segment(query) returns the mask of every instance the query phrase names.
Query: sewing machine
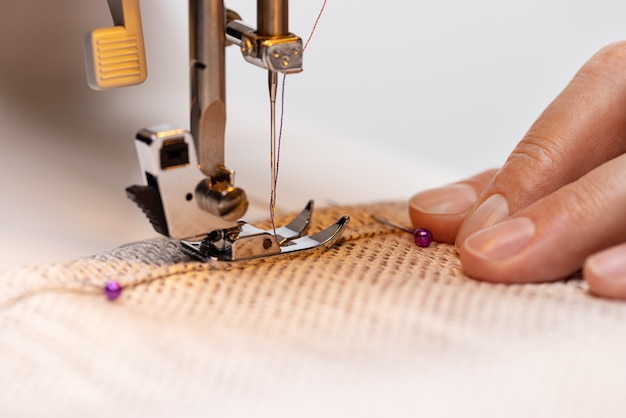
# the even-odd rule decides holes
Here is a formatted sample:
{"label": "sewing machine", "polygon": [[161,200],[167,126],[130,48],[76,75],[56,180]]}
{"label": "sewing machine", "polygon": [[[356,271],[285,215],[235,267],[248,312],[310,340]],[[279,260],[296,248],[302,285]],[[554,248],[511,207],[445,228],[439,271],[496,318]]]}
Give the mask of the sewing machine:
{"label": "sewing machine", "polygon": [[[275,113],[278,73],[290,74],[302,71],[303,46],[301,38],[288,31],[288,0],[257,0],[257,30],[244,23],[236,12],[225,8],[223,0],[189,0],[190,60],[190,83],[191,87],[190,130],[164,125],[141,129],[137,134],[135,143],[142,171],[145,175],[146,184],[127,187],[127,195],[145,212],[156,232],[181,241],[181,250],[200,260],[238,261],[301,252],[322,250],[332,246],[345,230],[349,219],[346,215],[322,231],[306,237],[313,210],[313,201],[309,202],[301,213],[287,225],[264,231],[239,219],[246,213],[248,202],[245,192],[234,185],[235,173],[226,167],[224,155],[226,116],[225,72],[225,48],[229,45],[238,45],[245,60],[268,71],[271,140],[276,141]],[[148,75],[143,39],[139,0],[107,0],[115,26],[93,30],[85,38],[88,81],[92,88],[100,90],[134,85],[143,82]]]}

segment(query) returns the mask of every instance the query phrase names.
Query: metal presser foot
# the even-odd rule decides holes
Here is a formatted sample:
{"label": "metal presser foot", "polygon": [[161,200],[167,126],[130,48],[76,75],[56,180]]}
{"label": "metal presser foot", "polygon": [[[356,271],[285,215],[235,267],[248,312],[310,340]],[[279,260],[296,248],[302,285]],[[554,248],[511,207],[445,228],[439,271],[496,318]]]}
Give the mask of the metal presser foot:
{"label": "metal presser foot", "polygon": [[289,254],[322,251],[332,246],[343,233],[349,221],[349,216],[345,215],[332,225],[321,231],[311,235],[304,236],[310,224],[313,210],[313,201],[310,201],[300,214],[287,225],[276,228],[274,236],[274,230],[265,230],[257,228],[241,220],[235,228],[213,231],[203,241],[181,241],[181,250],[185,253],[204,262],[213,261],[241,261]]}
{"label": "metal presser foot", "polygon": [[312,252],[326,249],[334,244],[346,228],[349,219],[346,215],[324,230],[308,236],[305,235],[310,224],[313,210],[313,201],[309,202],[302,212],[287,225],[269,230],[260,229],[238,219],[247,206],[246,194],[242,190],[233,186],[233,173],[224,168],[215,178],[208,178],[200,171],[193,140],[189,132],[166,125],[140,130],[135,141],[146,184],[127,187],[127,194],[145,213],[156,231],[171,238],[181,241],[181,250],[187,254],[203,261],[242,261],[277,256],[299,252]]}

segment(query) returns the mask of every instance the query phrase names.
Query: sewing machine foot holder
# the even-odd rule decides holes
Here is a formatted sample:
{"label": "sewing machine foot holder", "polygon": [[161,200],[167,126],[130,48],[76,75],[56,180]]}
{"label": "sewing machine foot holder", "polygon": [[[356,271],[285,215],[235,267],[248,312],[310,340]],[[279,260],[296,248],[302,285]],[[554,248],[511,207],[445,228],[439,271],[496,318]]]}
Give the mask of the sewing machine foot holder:
{"label": "sewing machine foot holder", "polygon": [[[286,226],[264,230],[239,220],[246,212],[249,203],[245,192],[234,184],[235,173],[225,165],[226,101],[225,50],[230,44],[238,47],[245,61],[267,71],[270,112],[270,142],[273,153],[276,145],[276,99],[279,74],[301,73],[304,48],[302,39],[288,30],[288,0],[257,0],[257,28],[247,25],[237,13],[226,8],[223,0],[189,0],[190,129],[180,129],[168,124],[141,129],[136,135],[135,144],[145,183],[128,187],[126,193],[144,212],[156,231],[163,235],[180,241],[182,251],[202,261],[221,261],[232,262],[323,250],[333,245],[345,230],[349,217],[345,216],[322,231],[305,236],[311,221],[313,202],[309,203],[301,213]],[[108,0],[115,27],[95,29],[86,36],[85,43],[89,85],[98,90],[135,85],[144,81],[147,73],[139,0]],[[277,173],[276,155],[272,153],[273,187]]]}

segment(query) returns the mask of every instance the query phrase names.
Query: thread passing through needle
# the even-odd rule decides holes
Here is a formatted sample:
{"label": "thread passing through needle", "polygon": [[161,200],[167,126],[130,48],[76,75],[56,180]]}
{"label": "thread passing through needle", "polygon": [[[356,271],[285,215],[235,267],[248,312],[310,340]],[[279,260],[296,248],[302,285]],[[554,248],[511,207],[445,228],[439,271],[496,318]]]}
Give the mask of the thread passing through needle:
{"label": "thread passing through needle", "polygon": [[[281,97],[280,125],[278,135],[276,135],[276,101],[278,86],[278,73],[270,70],[268,73],[268,82],[270,101],[270,154],[271,176],[270,207],[270,218],[274,234],[276,236],[275,215],[278,175],[280,159],[280,150],[282,139],[282,135],[284,116],[284,109],[285,87],[286,76],[284,73],[282,78]],[[316,30],[326,6],[327,0],[324,0],[310,33],[303,47],[303,52],[306,50]]]}

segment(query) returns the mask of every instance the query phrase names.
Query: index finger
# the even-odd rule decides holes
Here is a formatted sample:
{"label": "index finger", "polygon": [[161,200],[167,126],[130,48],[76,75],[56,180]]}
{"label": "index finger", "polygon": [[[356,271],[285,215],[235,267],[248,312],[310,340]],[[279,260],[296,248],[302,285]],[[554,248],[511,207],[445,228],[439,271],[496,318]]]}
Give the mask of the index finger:
{"label": "index finger", "polygon": [[495,223],[576,180],[596,167],[626,151],[626,62],[626,41],[604,47],[582,67],[570,83],[542,114],[510,155],[505,164],[479,198],[471,214],[463,223],[458,232],[456,242],[461,243],[474,232]]}

